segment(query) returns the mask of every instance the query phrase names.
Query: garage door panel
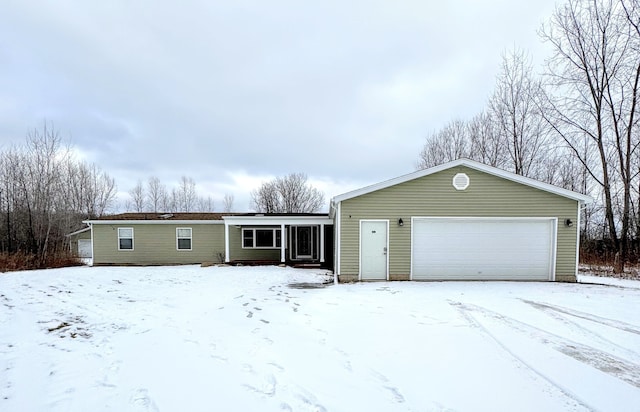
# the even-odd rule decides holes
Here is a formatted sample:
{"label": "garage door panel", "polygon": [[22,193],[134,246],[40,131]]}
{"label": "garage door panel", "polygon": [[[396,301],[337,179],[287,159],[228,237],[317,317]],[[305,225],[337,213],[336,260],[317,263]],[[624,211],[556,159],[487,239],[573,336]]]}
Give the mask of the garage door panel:
{"label": "garage door panel", "polygon": [[413,279],[505,279],[528,280],[547,280],[551,278],[553,251],[555,245],[554,236],[555,219],[489,219],[475,218],[453,219],[427,218],[413,218],[413,237],[412,274]]}

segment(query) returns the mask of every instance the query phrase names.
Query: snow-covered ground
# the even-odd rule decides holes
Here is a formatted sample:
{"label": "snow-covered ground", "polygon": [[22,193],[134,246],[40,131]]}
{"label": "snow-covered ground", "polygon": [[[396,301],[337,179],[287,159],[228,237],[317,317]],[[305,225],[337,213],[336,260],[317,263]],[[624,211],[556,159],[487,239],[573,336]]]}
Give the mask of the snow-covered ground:
{"label": "snow-covered ground", "polygon": [[86,267],[0,274],[0,411],[494,411],[621,411],[640,410],[640,287],[579,284],[499,282],[391,282],[330,285],[323,288],[292,288],[289,283],[317,283],[327,278],[313,271],[274,267]]}

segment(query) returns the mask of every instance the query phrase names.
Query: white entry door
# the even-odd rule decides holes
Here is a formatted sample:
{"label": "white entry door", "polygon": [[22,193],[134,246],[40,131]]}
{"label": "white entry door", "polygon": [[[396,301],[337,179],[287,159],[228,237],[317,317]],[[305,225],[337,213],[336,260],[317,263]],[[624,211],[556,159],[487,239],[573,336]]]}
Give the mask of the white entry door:
{"label": "white entry door", "polygon": [[360,276],[361,280],[387,280],[388,254],[388,221],[372,220],[362,220],[360,226]]}

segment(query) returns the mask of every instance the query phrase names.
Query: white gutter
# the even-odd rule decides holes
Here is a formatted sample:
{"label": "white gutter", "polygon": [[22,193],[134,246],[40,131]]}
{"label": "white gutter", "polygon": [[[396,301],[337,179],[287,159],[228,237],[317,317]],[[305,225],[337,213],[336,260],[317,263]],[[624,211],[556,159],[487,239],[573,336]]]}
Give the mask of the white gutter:
{"label": "white gutter", "polygon": [[123,225],[142,224],[177,224],[181,225],[194,224],[224,224],[224,221],[220,220],[88,220],[82,222],[90,225],[93,224]]}
{"label": "white gutter", "polygon": [[271,225],[275,226],[286,225],[307,225],[311,224],[316,225],[332,225],[333,221],[329,217],[315,216],[268,216],[227,216],[223,217],[224,223],[231,225]]}

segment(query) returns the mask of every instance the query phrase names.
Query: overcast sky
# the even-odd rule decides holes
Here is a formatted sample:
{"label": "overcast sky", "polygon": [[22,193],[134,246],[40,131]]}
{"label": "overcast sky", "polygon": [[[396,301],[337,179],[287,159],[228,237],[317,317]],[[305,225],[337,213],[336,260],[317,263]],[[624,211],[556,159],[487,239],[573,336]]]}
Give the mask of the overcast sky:
{"label": "overcast sky", "polygon": [[547,57],[536,32],[553,11],[554,0],[362,1],[315,1],[287,0],[207,1],[185,0],[45,1],[3,0],[0,6],[0,149],[23,141],[28,130],[41,126],[46,118],[74,146],[79,157],[95,163],[115,178],[123,201],[137,180],[157,176],[170,187],[184,175],[193,178],[201,195],[212,195],[219,211],[224,193],[234,194],[236,210],[248,211],[250,191],[266,179],[301,171],[330,198],[346,191],[413,171],[426,136],[454,118],[467,119],[483,109],[495,82],[503,52],[516,46],[528,50],[536,63]]}

